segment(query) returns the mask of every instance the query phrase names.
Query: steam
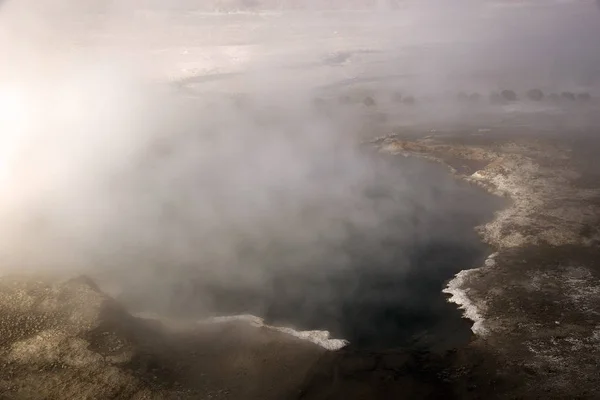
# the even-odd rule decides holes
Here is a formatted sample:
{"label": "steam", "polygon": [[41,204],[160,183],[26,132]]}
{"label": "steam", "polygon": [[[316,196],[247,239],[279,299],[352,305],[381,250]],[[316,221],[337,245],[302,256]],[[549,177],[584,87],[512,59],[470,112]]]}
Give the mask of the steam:
{"label": "steam", "polygon": [[[481,92],[528,83],[553,89],[560,74],[562,86],[581,87],[595,82],[599,59],[592,36],[597,33],[586,10],[596,11],[591,4],[556,5],[568,14],[538,5],[535,20],[530,11],[507,11],[500,5],[430,1],[402,4],[399,12],[338,15],[281,13],[273,16],[209,16],[132,2],[65,2],[7,1],[0,10],[1,55],[0,96],[1,163],[0,212],[0,271],[35,270],[91,273],[130,289],[137,286],[146,291],[149,300],[166,301],[175,290],[175,282],[195,279],[207,284],[261,288],[275,270],[311,274],[306,266],[323,259],[331,270],[344,270],[353,254],[345,249],[353,231],[369,232],[372,253],[389,233],[385,227],[390,218],[404,217],[406,230],[396,239],[400,246],[410,246],[414,233],[425,228],[410,218],[417,207],[446,210],[432,192],[405,197],[412,187],[407,178],[379,165],[357,144],[364,137],[390,128],[372,122],[373,111],[361,104],[339,105],[338,95],[348,89],[358,93],[374,93],[378,106],[395,112],[386,101],[394,91],[439,96],[465,88]],[[457,106],[433,104],[403,111],[402,117],[445,118],[449,121],[463,115]],[[368,88],[343,84],[362,77],[397,77]],[[384,200],[372,195],[375,182],[393,193]],[[587,48],[583,52],[569,45],[574,41]],[[435,232],[428,235],[451,236],[449,232]],[[172,81],[186,82],[180,89]]]}

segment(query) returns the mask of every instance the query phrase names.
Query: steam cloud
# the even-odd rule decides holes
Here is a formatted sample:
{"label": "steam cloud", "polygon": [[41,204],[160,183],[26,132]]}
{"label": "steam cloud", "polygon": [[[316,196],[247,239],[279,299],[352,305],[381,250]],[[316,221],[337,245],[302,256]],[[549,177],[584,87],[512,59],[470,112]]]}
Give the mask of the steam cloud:
{"label": "steam cloud", "polygon": [[[371,251],[389,234],[385,227],[390,218],[404,216],[406,229],[397,242],[407,247],[418,230],[429,235],[453,236],[421,226],[411,218],[418,206],[448,212],[434,192],[408,194],[412,189],[409,178],[380,166],[356,144],[361,135],[374,129],[363,106],[342,107],[333,100],[323,107],[313,103],[328,83],[354,78],[405,75],[397,90],[438,95],[466,87],[479,92],[524,84],[554,90],[556,85],[578,88],[596,84],[600,55],[597,51],[598,17],[592,3],[561,5],[533,5],[537,13],[510,9],[504,4],[429,1],[401,4],[398,13],[371,13],[361,17],[295,14],[214,16],[180,12],[178,5],[158,6],[149,2],[8,1],[0,8],[2,105],[12,113],[1,112],[3,176],[0,198],[0,249],[2,272],[25,269],[92,273],[130,288],[139,286],[159,303],[169,300],[177,281],[196,279],[217,285],[261,287],[276,268],[312,274],[304,268],[316,259],[327,260],[328,269],[344,269],[350,256],[344,248],[354,230],[369,232]],[[199,75],[219,72],[243,75],[230,81],[212,81],[187,95],[167,83],[165,75],[192,81]],[[410,113],[439,118],[440,109],[432,105]],[[374,89],[376,99],[390,96],[390,87],[386,83]],[[454,105],[443,108],[445,119],[463,116]],[[372,192],[383,185],[393,192],[383,201]],[[367,49],[388,58],[368,60]],[[323,63],[311,71],[312,62]]]}

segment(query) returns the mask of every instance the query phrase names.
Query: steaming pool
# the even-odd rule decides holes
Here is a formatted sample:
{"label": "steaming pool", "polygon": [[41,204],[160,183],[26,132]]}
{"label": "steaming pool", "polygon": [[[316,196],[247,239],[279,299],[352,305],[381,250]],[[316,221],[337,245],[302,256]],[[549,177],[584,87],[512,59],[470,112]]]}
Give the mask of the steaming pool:
{"label": "steaming pool", "polygon": [[316,254],[311,260],[287,269],[285,263],[290,263],[289,253],[311,251],[305,248],[247,249],[246,256],[264,261],[268,272],[259,285],[221,285],[203,282],[202,278],[178,283],[178,294],[171,304],[169,312],[196,316],[210,302],[213,315],[235,315],[250,314],[264,318],[266,324],[293,328],[300,331],[328,330],[332,337],[346,339],[354,349],[386,349],[402,347],[415,347],[441,351],[465,344],[471,336],[470,322],[461,317],[461,313],[442,292],[446,282],[461,270],[480,266],[491,251],[479,239],[473,228],[492,219],[492,214],[502,206],[503,201],[452,177],[444,167],[418,159],[377,154],[373,156],[373,183],[359,195],[366,196],[370,207],[388,209],[387,220],[377,226],[356,228],[348,221],[347,234],[335,250]]}
{"label": "steaming pool", "polygon": [[[250,172],[231,171],[227,163],[186,143],[187,147],[211,160],[200,166],[209,172],[201,180],[220,194],[213,201],[224,208],[225,221],[207,218],[212,225],[199,235],[171,234],[178,240],[196,235],[199,262],[210,266],[197,268],[192,257],[187,266],[192,272],[164,274],[168,293],[152,289],[158,299],[168,299],[168,305],[159,307],[164,314],[200,319],[209,317],[251,314],[264,319],[266,324],[304,331],[324,330],[360,349],[384,349],[409,346],[444,350],[462,345],[471,337],[470,322],[462,318],[460,312],[441,291],[458,271],[481,266],[490,252],[473,228],[492,219],[492,214],[505,202],[453,178],[444,167],[418,159],[373,155],[367,173],[358,177],[336,170],[323,179],[332,147],[311,135],[305,140],[294,137],[272,146],[266,140],[242,137],[231,142],[216,140],[207,144]],[[420,21],[423,16],[400,18],[398,14],[378,15],[375,22],[363,14],[223,15],[187,14],[181,24],[208,31],[227,26],[227,33],[217,38],[207,34],[208,42],[173,35],[151,56],[173,67],[168,75],[192,97],[218,99],[220,95],[268,90],[278,100],[265,103],[294,103],[291,94],[311,86],[331,108],[343,131],[384,114],[381,131],[386,134],[395,126],[439,127],[451,123],[479,126],[523,124],[523,114],[550,113],[555,105],[525,101],[496,107],[480,104],[471,108],[455,104],[456,94],[464,90],[484,95],[502,88],[543,88],[546,92],[576,89],[571,82],[557,82],[537,72],[527,76],[530,60],[501,46],[507,39],[503,23],[488,23],[493,17],[515,23],[517,16],[507,8],[492,8],[474,19],[473,33],[483,28],[487,35],[475,35],[460,21],[444,35],[416,28],[436,25]],[[339,103],[338,91],[363,89],[363,84],[376,99],[376,107]],[[537,39],[514,32],[536,64],[563,68],[538,54]],[[214,116],[214,126],[242,123],[260,132],[254,115],[242,113],[235,118]],[[296,128],[307,115],[293,112],[280,118],[297,135],[307,134],[313,127]],[[294,180],[305,161],[323,163],[313,169],[318,183]],[[405,107],[389,101],[396,91],[416,96],[420,105]],[[142,287],[141,294],[129,293],[129,304],[148,303],[148,287]],[[226,224],[242,220],[242,233],[233,240]],[[194,198],[195,194],[172,192],[173,214],[177,214],[178,199]],[[270,204],[281,197],[286,205],[273,210],[260,204],[264,196]],[[279,193],[280,181],[292,180],[290,192]],[[242,237],[264,222],[270,229]],[[363,165],[352,160],[338,169]],[[222,252],[211,259],[205,251]],[[552,26],[553,14],[549,12],[546,23]],[[220,239],[232,242],[221,248]],[[161,195],[172,187],[159,187]],[[296,156],[296,146],[306,153]],[[323,184],[340,186],[324,190]],[[543,118],[550,126],[556,119]],[[190,224],[184,210],[181,219]]]}
{"label": "steaming pool", "polygon": [[[129,304],[151,303],[148,293],[159,299],[161,312],[193,318],[247,314],[263,318],[267,324],[301,330],[325,330],[361,349],[420,346],[432,349],[449,349],[466,342],[471,335],[470,324],[442,292],[446,282],[459,271],[479,266],[491,250],[481,243],[473,228],[491,219],[493,214],[504,202],[453,178],[444,168],[421,160],[377,155],[367,180],[337,171],[320,183],[342,183],[330,190],[303,180],[282,199],[293,205],[271,214],[269,207],[249,207],[243,202],[279,199],[279,181],[296,180],[295,168],[314,160],[326,164],[332,150],[318,138],[293,139],[288,144],[252,143],[252,139],[235,137],[230,143],[224,138],[200,147],[184,142],[185,151],[175,152],[195,169],[199,153],[211,160],[199,166],[208,171],[202,183],[212,185],[221,197],[212,199],[231,221],[198,218],[206,232],[168,231],[140,247],[135,232],[132,246],[145,255],[135,263],[162,264],[163,271],[148,278],[151,283],[127,294]],[[273,91],[278,103],[292,103],[289,94],[311,88],[334,103],[339,91],[368,84],[378,103],[365,112],[363,105],[337,104],[343,130],[363,122],[359,118],[386,116],[385,134],[395,125],[463,123],[506,123],[517,107],[531,108],[532,112],[547,112],[548,103],[536,104],[526,102],[497,107],[474,107],[484,115],[477,120],[455,102],[446,108],[445,101],[464,91],[485,94],[505,88],[542,88],[545,92],[580,89],[572,81],[557,82],[553,74],[562,69],[572,70],[575,49],[560,47],[561,51],[542,52],[529,13],[513,12],[516,8],[490,6],[440,27],[437,21],[448,20],[447,10],[421,12],[418,7],[397,13],[327,13],[223,14],[185,13],[165,20],[164,29],[157,29],[153,18],[149,30],[163,33],[138,45],[148,51],[146,61],[198,98],[266,90]],[[195,216],[180,210],[195,202],[196,194],[172,189],[181,165],[174,161],[163,178],[168,184],[141,188],[144,203],[152,192],[183,225],[193,225]],[[567,8],[535,7],[541,26],[547,26],[547,43],[564,42],[566,31],[556,29],[555,17],[565,18]],[[248,239],[232,240],[226,225],[241,220],[246,232],[265,219],[273,230]],[[258,129],[254,115],[233,118],[210,111],[215,126],[244,124]],[[426,107],[403,107],[387,103],[396,91],[416,96]],[[183,262],[191,273],[174,271],[169,252],[179,255],[179,242],[186,240]],[[251,153],[248,172],[256,168],[260,178],[228,168]],[[313,128],[296,129],[305,114],[293,114],[286,123],[304,135]],[[594,18],[583,8],[569,7],[569,19]],[[154,232],[158,223],[133,220],[123,225],[138,227]],[[585,63],[581,73],[592,78],[594,62]],[[166,281],[164,294],[155,288],[156,275]],[[223,158],[203,153],[203,148],[216,148]],[[194,249],[207,267],[196,268]],[[220,236],[236,245],[221,248]],[[207,250],[217,253],[218,264],[205,254]],[[583,40],[593,42],[594,35],[576,34]],[[131,201],[132,215],[138,213],[138,201]],[[338,213],[338,202],[352,206]],[[311,193],[316,190],[320,197],[312,204]],[[296,156],[295,147],[303,148],[307,153]],[[527,32],[506,27],[527,26]],[[234,188],[213,181],[234,182]],[[161,254],[163,242],[168,242],[165,256]],[[292,167],[286,171],[278,165],[287,163]],[[323,169],[310,171],[320,177]],[[147,214],[161,213],[151,207]],[[550,126],[556,119],[544,118]],[[132,280],[144,282],[139,274]],[[506,44],[521,43],[516,49]]]}

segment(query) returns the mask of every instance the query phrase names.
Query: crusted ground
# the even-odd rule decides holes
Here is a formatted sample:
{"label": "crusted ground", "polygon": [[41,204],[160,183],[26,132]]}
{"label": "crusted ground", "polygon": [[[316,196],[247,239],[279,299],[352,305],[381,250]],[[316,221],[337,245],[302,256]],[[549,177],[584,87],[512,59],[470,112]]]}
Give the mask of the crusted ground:
{"label": "crusted ground", "polygon": [[154,320],[134,318],[86,278],[64,281],[43,277],[0,277],[0,399],[194,399],[279,399],[296,397],[307,370],[325,351],[314,344],[274,331],[237,321],[206,324],[167,324]]}
{"label": "crusted ground", "polygon": [[471,345],[500,356],[498,368],[515,377],[521,376],[520,385],[498,394],[503,397],[550,398],[594,398],[600,376],[597,361],[600,356],[600,234],[598,229],[600,217],[600,180],[593,181],[598,172],[592,161],[599,142],[593,131],[558,134],[525,134],[518,137],[489,134],[445,136],[403,140],[398,137],[386,138],[381,145],[383,150],[398,154],[421,156],[447,164],[457,176],[511,200],[510,206],[496,214],[494,220],[479,228],[482,239],[497,251],[479,268],[460,272],[446,290],[465,311],[465,315],[474,321],[475,342]]}

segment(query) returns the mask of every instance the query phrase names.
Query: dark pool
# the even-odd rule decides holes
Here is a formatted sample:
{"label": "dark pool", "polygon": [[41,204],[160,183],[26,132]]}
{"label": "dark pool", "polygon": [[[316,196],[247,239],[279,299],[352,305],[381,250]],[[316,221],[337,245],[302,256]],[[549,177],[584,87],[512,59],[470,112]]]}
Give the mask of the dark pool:
{"label": "dark pool", "polygon": [[[207,295],[215,306],[214,314],[254,314],[265,318],[268,323],[293,327],[302,330],[329,330],[333,336],[349,340],[355,349],[376,349],[421,346],[430,350],[444,350],[466,343],[470,337],[470,322],[462,318],[456,306],[447,302],[442,290],[449,279],[460,270],[481,265],[489,250],[479,239],[473,228],[491,219],[504,202],[480,189],[453,178],[443,166],[418,159],[376,155],[373,162],[374,168],[373,183],[359,194],[368,198],[369,208],[376,209],[386,208],[387,218],[374,226],[357,228],[349,222],[345,238],[334,251],[345,256],[343,266],[333,267],[327,257],[315,257],[298,268],[285,268],[286,254],[295,250],[288,246],[285,250],[271,251],[267,257],[264,250],[248,252],[248,258],[264,259],[267,279],[257,288],[234,288],[196,282],[195,292],[201,292],[205,300]],[[177,303],[176,308],[193,310],[194,304],[187,298]]]}

